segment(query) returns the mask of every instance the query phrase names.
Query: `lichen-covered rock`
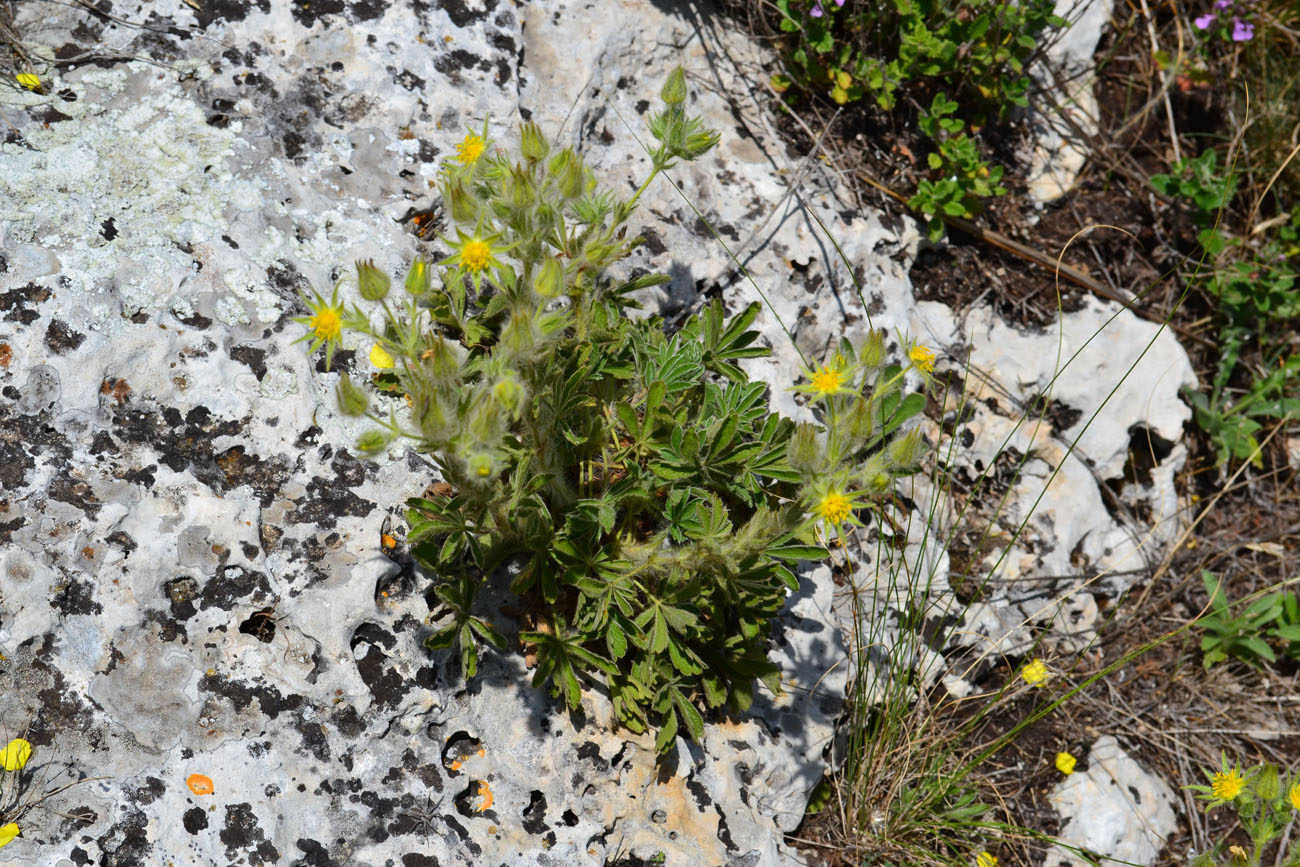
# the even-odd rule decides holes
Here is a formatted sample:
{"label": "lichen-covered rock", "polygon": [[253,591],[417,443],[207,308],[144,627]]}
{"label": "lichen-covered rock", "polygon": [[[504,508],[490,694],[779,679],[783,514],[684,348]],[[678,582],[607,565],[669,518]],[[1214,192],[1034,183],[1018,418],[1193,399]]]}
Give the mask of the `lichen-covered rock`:
{"label": "lichen-covered rock", "polygon": [[[521,655],[486,653],[476,683],[462,683],[456,659],[424,650],[431,612],[410,557],[380,542],[386,524],[436,477],[428,459],[396,449],[372,462],[351,451],[361,425],[335,413],[332,395],[340,370],[368,376],[364,347],[344,344],[331,372],[297,345],[302,292],[330,289],[363,256],[395,275],[426,245],[400,220],[426,205],[439,160],[486,117],[491,135],[506,143],[525,118],[581,149],[608,187],[632,191],[650,164],[637,139],[665,73],[678,62],[691,70],[692,108],[722,132],[722,146],[706,159],[649,188],[634,223],[647,240],[626,266],[667,271],[674,281],[643,299],[678,324],[711,293],[733,310],[763,300],[759,327],[774,356],[748,364],[782,413],[808,418],[788,388],[842,336],[905,332],[956,356],[970,334],[972,361],[996,367],[1019,401],[1044,393],[1052,379],[1055,335],[1031,335],[1012,357],[1034,366],[1004,376],[1012,336],[985,316],[958,326],[948,310],[914,303],[906,273],[919,234],[853,209],[832,176],[786,152],[744,80],[757,80],[755,47],[641,0],[584,5],[463,0],[443,4],[323,1],[286,4],[163,0],[126,24],[78,6],[21,6],[17,25],[44,55],[78,59],[44,72],[48,95],[0,88],[9,133],[0,148],[0,664],[0,718],[11,731],[27,726],[52,786],[80,773],[93,778],[28,814],[0,865],[310,865],[314,867],[597,864],[663,853],[668,864],[754,866],[798,863],[783,842],[820,777],[848,674],[828,567],[807,572],[773,633],[787,691],[758,697],[750,715],[711,720],[701,743],[680,742],[671,761],[655,764],[650,739],[613,728],[605,696],[590,688],[576,716],[529,686]],[[1037,461],[1019,481],[1072,493],[1041,505],[1015,576],[1049,575],[1071,608],[1001,592],[1016,625],[1032,610],[1066,637],[1088,623],[1087,573],[1068,556],[1078,544],[1096,570],[1126,567],[1138,555],[1131,531],[1102,508],[1097,478],[1114,479],[1137,428],[1177,441],[1180,351],[1160,343],[1160,380],[1126,394],[1117,414],[1081,439],[1093,467],[1067,452],[1074,421],[1049,435],[1018,425],[986,395],[959,435],[973,465],[998,461],[1009,443]],[[945,597],[948,555],[904,515],[906,555]],[[1062,379],[1051,393],[1087,415],[1116,409],[1095,369],[1078,393]],[[1153,517],[1167,516],[1173,456],[1152,471]],[[1144,333],[1123,315],[1106,376]],[[1074,347],[1103,319],[1096,310],[1067,322]],[[1016,488],[1011,503],[1026,514],[1034,490]],[[866,557],[859,577],[881,580],[880,564]],[[916,490],[911,515],[924,515],[929,494]],[[212,779],[212,793],[186,784],[196,774]]]}

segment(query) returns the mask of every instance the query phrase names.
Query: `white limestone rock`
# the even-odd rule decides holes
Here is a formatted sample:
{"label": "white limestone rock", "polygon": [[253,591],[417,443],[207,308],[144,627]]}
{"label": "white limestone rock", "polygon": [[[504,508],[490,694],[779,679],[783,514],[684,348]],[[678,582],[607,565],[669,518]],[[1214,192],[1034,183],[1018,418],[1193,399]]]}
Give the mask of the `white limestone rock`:
{"label": "white limestone rock", "polygon": [[[1048,796],[1049,802],[1061,817],[1062,824],[1059,836],[1062,841],[1091,855],[1130,864],[1149,865],[1155,862],[1167,839],[1176,830],[1175,795],[1167,784],[1147,771],[1124,751],[1112,735],[1102,735],[1089,749],[1086,767],[1064,778]],[[1044,867],[1083,867],[1094,862],[1058,845],[1049,852]]]}

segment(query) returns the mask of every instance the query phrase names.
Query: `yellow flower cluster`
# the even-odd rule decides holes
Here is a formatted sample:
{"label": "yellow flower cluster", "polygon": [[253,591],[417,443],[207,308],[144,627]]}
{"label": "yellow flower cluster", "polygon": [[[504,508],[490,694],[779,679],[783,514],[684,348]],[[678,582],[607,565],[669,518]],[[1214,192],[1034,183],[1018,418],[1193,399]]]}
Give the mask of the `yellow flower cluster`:
{"label": "yellow flower cluster", "polygon": [[1230,801],[1237,797],[1244,786],[1244,778],[1237,769],[1233,768],[1225,772],[1216,772],[1211,779],[1211,792],[1214,796],[1225,801]]}
{"label": "yellow flower cluster", "polygon": [[465,269],[473,273],[478,273],[485,269],[491,260],[492,252],[491,246],[487,242],[477,239],[467,241],[461,251],[460,260]]}
{"label": "yellow flower cluster", "polygon": [[1032,686],[1039,687],[1044,686],[1050,675],[1046,665],[1040,658],[1035,658],[1021,671],[1021,676],[1025,682]]}
{"label": "yellow flower cluster", "polygon": [[461,142],[456,145],[457,155],[456,159],[463,165],[470,165],[477,161],[485,149],[485,140],[478,135],[470,134]]}
{"label": "yellow flower cluster", "polygon": [[831,524],[840,524],[848,518],[852,511],[851,503],[843,494],[835,490],[831,490],[817,503],[816,510],[819,516]]}

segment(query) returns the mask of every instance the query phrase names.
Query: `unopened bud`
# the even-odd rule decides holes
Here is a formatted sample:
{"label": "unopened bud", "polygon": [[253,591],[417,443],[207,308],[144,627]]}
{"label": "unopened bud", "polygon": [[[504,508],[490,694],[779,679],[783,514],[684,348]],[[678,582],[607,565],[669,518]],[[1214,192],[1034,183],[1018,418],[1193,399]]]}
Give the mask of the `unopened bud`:
{"label": "unopened bud", "polygon": [[513,416],[517,418],[524,399],[524,386],[510,374],[495,383],[493,387],[493,395],[500,405],[504,408]]}
{"label": "unopened bud", "polygon": [[905,434],[895,437],[889,445],[887,451],[889,463],[892,467],[909,469],[915,466],[919,459],[924,443],[920,430],[915,428]]}
{"label": "unopened bud", "polygon": [[467,225],[477,223],[478,211],[477,203],[459,178],[450,184],[444,193],[444,199],[451,217],[457,223]]}
{"label": "unopened bud", "polygon": [[356,445],[358,451],[368,454],[373,454],[386,448],[391,440],[391,434],[381,430],[369,430],[358,437]]}
{"label": "unopened bud", "polygon": [[1281,790],[1277,767],[1266,763],[1257,773],[1254,780],[1254,788],[1256,793],[1261,800],[1270,802],[1279,797]]}
{"label": "unopened bud", "polygon": [[382,301],[386,296],[390,287],[390,280],[387,275],[374,266],[373,260],[367,261],[358,260],[356,264],[360,294],[366,301]]}
{"label": "unopened bud", "polygon": [[417,258],[412,264],[405,280],[405,290],[413,296],[421,297],[428,293],[430,286],[430,277],[428,265],[423,259]]}
{"label": "unopened bud", "polygon": [[523,125],[521,132],[521,151],[526,160],[533,162],[538,162],[546,157],[550,149],[550,144],[538,125],[532,122],[528,122]]}
{"label": "unopened bud", "polygon": [[538,295],[544,298],[555,298],[562,292],[564,279],[563,266],[559,259],[554,257],[546,257],[534,276],[533,287]]}
{"label": "unopened bud", "polygon": [[797,425],[787,447],[787,460],[791,467],[800,473],[806,475],[815,473],[820,467],[822,457],[820,445],[817,440],[817,429],[813,424],[802,423]]}
{"label": "unopened bud", "polygon": [[859,352],[860,361],[864,368],[871,370],[878,368],[884,363],[885,355],[884,332],[877,330],[872,330]]}
{"label": "unopened bud", "polygon": [[687,93],[684,70],[681,66],[677,66],[670,73],[661,90],[661,99],[668,105],[679,105],[686,99]]}
{"label": "unopened bud", "polygon": [[369,397],[365,390],[354,383],[345,372],[341,377],[336,389],[336,396],[340,412],[346,416],[363,416],[369,407]]}

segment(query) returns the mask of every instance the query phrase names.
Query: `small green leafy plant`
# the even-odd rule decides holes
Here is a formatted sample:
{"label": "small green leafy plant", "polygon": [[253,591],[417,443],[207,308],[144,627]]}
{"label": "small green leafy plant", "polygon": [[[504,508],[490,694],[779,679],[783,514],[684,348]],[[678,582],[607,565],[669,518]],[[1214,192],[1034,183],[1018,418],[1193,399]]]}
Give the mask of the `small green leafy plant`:
{"label": "small green leafy plant", "polygon": [[[1262,763],[1243,772],[1238,763],[1230,764],[1225,754],[1221,754],[1221,768],[1216,771],[1202,770],[1209,781],[1209,785],[1191,785],[1184,787],[1197,793],[1197,798],[1206,801],[1206,811],[1227,805],[1234,809],[1251,842],[1251,851],[1236,845],[1227,847],[1226,854],[1221,845],[1212,852],[1199,855],[1192,859],[1190,867],[1259,867],[1268,845],[1280,836],[1291,823],[1300,809],[1300,775],[1284,776],[1276,764]],[[1292,843],[1289,851],[1272,862],[1288,867],[1300,866],[1300,843]]]}
{"label": "small green leafy plant", "polygon": [[981,211],[981,200],[1006,193],[999,183],[1003,169],[985,160],[971,131],[1005,117],[1011,106],[1026,106],[1030,80],[1024,68],[1039,48],[1039,38],[1046,29],[1063,27],[1068,22],[1054,14],[1051,0],[1009,3],[998,0],[895,0],[891,2],[858,4],[835,0],[777,0],[780,29],[790,35],[786,47],[787,73],[774,77],[774,86],[782,92],[796,84],[813,92],[823,92],[840,105],[872,96],[886,112],[899,108],[901,97],[916,105],[918,126],[934,144],[926,159],[932,176],[920,181],[910,205],[928,216],[930,237],[939,238],[943,232],[942,215],[970,217]]}
{"label": "small green leafy plant", "polygon": [[1300,601],[1293,592],[1278,591],[1260,597],[1235,613],[1222,588],[1222,581],[1207,570],[1202,570],[1202,579],[1210,601],[1210,611],[1198,622],[1205,632],[1201,640],[1203,664],[1206,669],[1231,657],[1253,664],[1263,661],[1276,662],[1275,645],[1280,646],[1282,653],[1290,658],[1300,656]]}
{"label": "small green leafy plant", "polygon": [[[1197,239],[1212,265],[1197,274],[1198,285],[1218,304],[1219,356],[1209,392],[1187,391],[1198,425],[1211,437],[1220,467],[1230,460],[1248,460],[1260,468],[1263,464],[1257,434],[1267,422],[1286,422],[1300,417],[1300,356],[1294,340],[1294,326],[1300,318],[1300,286],[1297,281],[1300,258],[1300,207],[1292,211],[1262,242],[1253,245],[1248,238],[1230,236],[1219,224],[1220,216],[1232,201],[1238,189],[1237,174],[1230,168],[1218,169],[1216,152],[1209,148],[1199,156],[1174,163],[1172,173],[1152,176],[1151,185],[1161,194],[1190,205],[1198,232]],[[1256,342],[1264,363],[1249,371],[1245,389],[1229,387],[1242,368],[1241,354],[1250,342]]]}
{"label": "small green leafy plant", "polygon": [[507,647],[506,632],[481,600],[484,583],[508,574],[519,641],[535,665],[533,680],[576,710],[586,684],[603,683],[622,724],[635,731],[657,730],[657,749],[671,750],[679,731],[699,739],[707,712],[749,708],[757,680],[779,692],[779,669],[766,658],[772,622],[797,584],[797,561],[826,556],[815,535],[819,520],[834,525],[853,521],[853,509],[889,493],[893,478],[914,470],[923,444],[918,434],[897,429],[925,406],[923,394],[906,392],[908,370],[927,373],[934,355],[912,346],[909,365],[887,364],[884,336],[875,331],[859,350],[848,343],[801,388],[819,402],[825,425],[798,425],[769,411],[765,384],[751,381],[738,362],[767,355],[751,327],[760,310],[753,304],[729,319],[716,299],[672,335],[658,317],[630,318],[633,291],[667,281],[660,275],[615,280],[607,270],[640,243],[627,228],[640,192],[662,171],[710,151],[718,136],[684,112],[685,80],[680,68],[669,77],[649,129],[656,141],[650,176],[630,200],[599,189],[581,156],[570,148],[556,152],[535,125],[524,124],[517,157],[494,150],[485,133],[468,136],[440,174],[439,193],[455,233],[451,254],[433,269],[418,260],[406,276],[404,299],[391,298],[389,278],[368,262],[358,263],[358,293],[382,312],[382,324],[332,298],[310,298],[307,339],[330,356],[346,328],[371,343],[379,396],[344,374],[336,392],[341,413],[368,417],[377,425],[357,442],[361,452],[376,453],[403,437],[435,459],[443,480],[424,496],[407,502],[411,552],[433,577],[439,626],[425,643],[432,649],[457,649],[465,677],[475,677],[481,644]]}

